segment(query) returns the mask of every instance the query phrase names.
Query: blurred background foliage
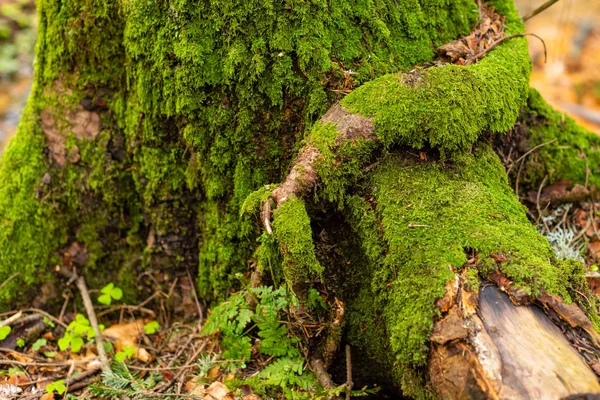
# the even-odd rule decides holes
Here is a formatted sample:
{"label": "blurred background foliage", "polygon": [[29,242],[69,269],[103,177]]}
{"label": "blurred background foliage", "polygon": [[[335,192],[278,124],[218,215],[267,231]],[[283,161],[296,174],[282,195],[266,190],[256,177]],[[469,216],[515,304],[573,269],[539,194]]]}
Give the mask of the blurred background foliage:
{"label": "blurred background foliage", "polygon": [[5,144],[15,131],[20,113],[25,104],[32,81],[34,49],[37,33],[37,17],[34,0],[0,0],[0,155]]}

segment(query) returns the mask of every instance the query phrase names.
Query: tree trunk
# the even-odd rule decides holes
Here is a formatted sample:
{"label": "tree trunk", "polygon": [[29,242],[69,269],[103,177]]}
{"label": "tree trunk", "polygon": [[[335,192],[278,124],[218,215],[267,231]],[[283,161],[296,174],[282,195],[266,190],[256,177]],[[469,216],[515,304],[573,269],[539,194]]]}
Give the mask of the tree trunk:
{"label": "tree trunk", "polygon": [[[134,300],[144,272],[162,271],[166,276],[197,266],[197,287],[203,301],[216,302],[236,287],[236,273],[251,275],[255,263],[263,272],[263,284],[284,280],[303,304],[310,288],[318,287],[339,301],[337,324],[332,322],[325,340],[313,343],[312,366],[324,377],[342,340],[352,346],[356,380],[367,383],[389,383],[411,396],[526,398],[550,389],[549,398],[600,391],[594,373],[553,326],[528,307],[540,307],[589,345],[598,357],[596,300],[584,300],[588,291],[580,264],[556,259],[549,244],[533,227],[508,181],[516,171],[507,172],[498,155],[514,148],[518,157],[544,143],[533,157],[523,159],[518,178],[522,190],[534,189],[545,176],[551,182],[564,178],[583,185],[589,195],[600,182],[600,141],[551,110],[528,86],[530,66],[524,37],[505,39],[484,55],[472,55],[459,65],[435,61],[435,48],[468,34],[486,18],[498,22],[498,15],[469,1],[420,0],[243,2],[41,0],[34,89],[14,140],[10,143],[0,165],[0,281],[6,281],[0,292],[0,312],[23,301],[52,305],[57,292],[54,265],[79,268],[93,288],[114,281],[124,288],[126,302]],[[524,28],[510,0],[487,1],[506,19],[502,35],[519,34]],[[550,377],[523,360],[542,349],[550,353],[557,372]],[[540,321],[539,333],[513,347],[514,321],[527,325],[534,318]],[[492,282],[524,307],[514,308],[483,282]],[[534,372],[520,376],[514,370],[529,368]]]}

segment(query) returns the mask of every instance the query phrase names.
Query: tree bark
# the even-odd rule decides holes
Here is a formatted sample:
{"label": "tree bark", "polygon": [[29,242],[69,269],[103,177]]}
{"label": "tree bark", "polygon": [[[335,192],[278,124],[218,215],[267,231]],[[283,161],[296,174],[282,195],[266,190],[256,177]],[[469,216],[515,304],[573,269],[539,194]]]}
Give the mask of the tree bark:
{"label": "tree bark", "polygon": [[[490,29],[500,36],[522,33],[523,26],[510,0],[489,1],[482,21],[473,1],[403,0],[304,2],[208,2],[43,0],[39,5],[40,24],[34,89],[17,134],[0,162],[0,282],[18,272],[0,292],[0,311],[29,300],[16,290],[23,287],[49,307],[57,288],[53,266],[76,267],[92,288],[113,281],[124,289],[125,301],[134,301],[142,272],[160,270],[168,277],[198,266],[197,287],[203,301],[214,302],[236,287],[235,273],[254,274],[249,265],[266,266],[265,257],[279,261],[261,278],[270,285],[281,275],[303,305],[309,289],[317,287],[331,291],[332,319],[321,342],[311,343],[311,363],[329,387],[327,372],[341,343],[351,345],[354,386],[384,382],[414,397],[556,398],[599,391],[594,362],[580,358],[553,323],[559,324],[571,341],[585,341],[587,352],[598,356],[596,303],[584,300],[588,291],[580,264],[556,259],[549,244],[533,227],[508,180],[517,172],[507,172],[497,153],[512,161],[536,148],[523,159],[518,177],[522,190],[534,188],[547,174],[552,182],[562,178],[591,187],[600,183],[600,173],[589,165],[600,165],[600,141],[553,112],[528,86],[530,67],[525,38],[513,36],[479,59],[458,65],[436,58],[435,49],[443,44],[457,63],[454,39]],[[507,293],[517,308],[491,286],[490,282]],[[535,328],[522,333],[522,326],[535,323]],[[547,311],[554,323],[532,307]],[[543,364],[530,362],[546,354]]]}

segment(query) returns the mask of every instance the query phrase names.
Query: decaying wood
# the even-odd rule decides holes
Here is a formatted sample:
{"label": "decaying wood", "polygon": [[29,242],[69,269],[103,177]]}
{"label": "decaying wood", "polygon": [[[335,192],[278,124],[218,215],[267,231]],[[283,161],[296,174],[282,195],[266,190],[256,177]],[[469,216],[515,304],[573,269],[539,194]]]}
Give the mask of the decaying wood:
{"label": "decaying wood", "polygon": [[[463,315],[455,305],[435,326],[432,341],[429,366],[430,377],[439,396],[446,399],[465,398],[516,399],[562,399],[570,396],[595,394],[600,393],[598,378],[575,349],[571,345],[563,333],[538,306],[530,305],[516,306],[507,295],[493,285],[485,285],[479,292],[477,313],[469,316]],[[585,328],[589,320],[577,306],[565,305],[561,299],[550,295],[544,295],[536,300],[562,316],[571,326]]]}

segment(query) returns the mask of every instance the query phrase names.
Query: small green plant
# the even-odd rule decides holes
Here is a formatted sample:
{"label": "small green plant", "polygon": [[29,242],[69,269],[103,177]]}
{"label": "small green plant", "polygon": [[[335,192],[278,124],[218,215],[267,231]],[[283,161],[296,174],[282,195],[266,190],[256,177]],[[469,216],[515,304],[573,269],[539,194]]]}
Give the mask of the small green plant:
{"label": "small green plant", "polygon": [[[95,337],[95,333],[88,319],[81,314],[77,314],[75,320],[69,324],[63,337],[57,341],[60,350],[63,351],[70,347],[72,352],[76,353],[80,351],[84,343],[83,337],[86,336],[89,341]],[[99,325],[100,330],[104,329],[104,325]]]}
{"label": "small green plant", "polygon": [[115,355],[115,359],[119,362],[123,363],[126,359],[130,359],[134,356],[136,352],[136,348],[133,346],[125,346],[122,351],[117,352]]}
{"label": "small green plant", "polygon": [[45,325],[50,326],[48,327],[54,328],[56,326],[54,322],[50,319],[46,317],[44,317],[43,321]]}
{"label": "small green plant", "polygon": [[102,288],[101,291],[102,294],[98,297],[98,303],[105,305],[110,305],[113,300],[120,300],[123,295],[122,289],[116,286],[111,282]]}
{"label": "small green plant", "polygon": [[22,338],[18,338],[16,342],[16,346],[21,348],[25,346],[25,344],[26,344],[24,339]]}
{"label": "small green plant", "polygon": [[[247,292],[243,291],[232,295],[227,301],[213,308],[211,313],[204,327],[203,334],[219,334],[221,338],[222,358],[229,360],[244,360],[230,363],[232,367],[245,368],[245,362],[250,360],[254,343],[258,351],[266,356],[272,357],[273,361],[260,373],[251,378],[252,382],[260,386],[275,386],[281,389],[285,393],[291,393],[293,388],[300,388],[304,390],[317,386],[314,376],[305,370],[305,360],[296,346],[299,339],[289,334],[286,325],[280,322],[286,310],[290,304],[296,304],[297,299],[287,293],[287,288],[283,286],[275,290],[271,287],[264,286],[257,288],[249,289],[258,302],[254,312],[246,300]],[[323,306],[314,294],[314,301],[315,305]]]}
{"label": "small green plant", "polygon": [[18,368],[12,367],[8,369],[8,374],[11,376],[15,374],[24,374],[24,371]]}
{"label": "small green plant", "polygon": [[144,325],[144,329],[146,334],[149,335],[151,335],[157,332],[160,328],[160,326],[158,322],[154,320]]}
{"label": "small green plant", "polygon": [[129,370],[126,364],[119,362],[114,362],[111,366],[112,372],[102,372],[102,382],[93,384],[88,387],[91,394],[98,398],[149,398],[156,397],[156,393],[150,391],[157,383],[163,379],[159,372],[152,372],[146,375],[142,378],[139,374],[133,373]]}
{"label": "small green plant", "polygon": [[64,380],[58,380],[51,383],[46,386],[46,392],[49,393],[53,393],[55,392],[61,395],[66,391],[66,386]]}
{"label": "small green plant", "polygon": [[4,340],[9,335],[11,331],[11,327],[9,326],[4,326],[0,327],[0,340]]}
{"label": "small green plant", "polygon": [[32,348],[33,351],[38,351],[44,346],[47,344],[47,340],[43,338],[39,338],[33,343]]}

